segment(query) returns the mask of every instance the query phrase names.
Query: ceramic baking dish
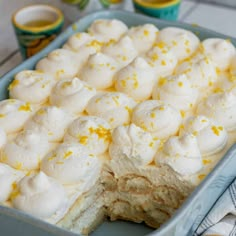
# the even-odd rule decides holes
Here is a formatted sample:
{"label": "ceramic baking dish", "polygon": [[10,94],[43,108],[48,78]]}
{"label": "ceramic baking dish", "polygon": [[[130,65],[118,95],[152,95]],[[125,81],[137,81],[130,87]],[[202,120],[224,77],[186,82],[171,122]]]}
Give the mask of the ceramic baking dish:
{"label": "ceramic baking dish", "polygon": [[[195,190],[187,199],[180,209],[177,210],[173,217],[169,220],[158,230],[153,230],[141,224],[137,224],[119,221],[111,223],[107,222],[103,223],[92,235],[95,236],[145,235],[168,236],[189,236],[193,234],[197,227],[214,203],[234,179],[236,175],[235,167],[236,165],[236,145],[234,145],[216,167]],[[3,76],[0,81],[0,100],[4,99],[8,97],[8,86],[15,74],[22,70],[29,69],[33,69],[37,61],[48,54],[52,50],[62,46],[69,36],[79,31],[85,31],[94,20],[102,18],[115,18],[121,20],[129,26],[133,26],[148,23],[153,23],[160,29],[169,26],[174,26],[184,28],[192,31],[197,34],[200,39],[212,37],[229,38],[229,37],[206,29],[177,22],[168,22],[129,12],[121,11],[101,11],[91,14],[81,19],[72,25],[47,47],[39,53],[21,64]],[[57,235],[70,236],[77,235],[49,224],[16,210],[0,206],[0,235],[48,236]],[[236,45],[236,39],[230,38],[233,44]]]}

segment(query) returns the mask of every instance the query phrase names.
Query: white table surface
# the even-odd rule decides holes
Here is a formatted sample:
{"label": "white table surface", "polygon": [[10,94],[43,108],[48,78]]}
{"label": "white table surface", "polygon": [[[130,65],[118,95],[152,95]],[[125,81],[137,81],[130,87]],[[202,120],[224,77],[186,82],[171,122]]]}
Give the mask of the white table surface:
{"label": "white table surface", "polygon": [[[0,0],[0,77],[5,73],[14,67],[22,61],[21,56],[19,52],[17,43],[11,23],[11,17],[14,12],[18,9],[26,5],[34,3],[45,3],[53,5],[61,8],[65,15],[65,27],[72,23],[73,19],[77,14],[77,9],[74,7],[63,3],[59,0]],[[177,20],[189,23],[194,23],[219,32],[223,33],[232,37],[236,37],[236,30],[235,26],[236,18],[236,9],[208,4],[203,3],[198,0],[183,0],[180,8],[179,19]],[[131,5],[131,0],[126,1],[130,1]]]}

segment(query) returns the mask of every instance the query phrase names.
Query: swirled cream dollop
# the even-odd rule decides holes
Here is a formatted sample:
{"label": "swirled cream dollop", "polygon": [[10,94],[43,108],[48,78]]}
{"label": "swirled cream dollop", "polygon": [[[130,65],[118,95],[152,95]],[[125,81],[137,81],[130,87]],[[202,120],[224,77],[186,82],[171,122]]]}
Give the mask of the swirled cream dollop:
{"label": "swirled cream dollop", "polygon": [[146,53],[145,59],[153,68],[155,75],[157,77],[157,81],[160,77],[171,75],[174,71],[175,68],[177,64],[177,59],[175,55],[173,53],[167,46],[165,43],[161,42],[157,43],[155,43],[153,47]]}
{"label": "swirled cream dollop", "polygon": [[165,143],[161,152],[158,152],[155,158],[155,163],[158,165],[162,164],[170,166],[171,168],[179,174],[185,176],[191,175],[195,174],[202,169],[203,165],[202,161],[202,157],[199,148],[198,149],[197,139],[194,135],[188,134],[182,136],[181,137],[177,136],[170,137]]}
{"label": "swirled cream dollop", "polygon": [[0,201],[1,203],[6,201],[9,199],[12,192],[17,181],[18,182],[22,177],[23,179],[24,174],[22,171],[18,171],[5,164],[1,163],[0,164],[0,190],[1,188],[0,195]]}
{"label": "swirled cream dollop", "polygon": [[31,104],[27,102],[25,102],[15,99],[5,99],[7,100],[0,101],[0,127],[7,133],[5,134],[14,133],[20,131],[23,127],[26,121],[34,114],[34,110]]}
{"label": "swirled cream dollop", "polygon": [[218,123],[220,125],[226,128],[227,131],[235,131],[236,129],[236,97],[233,93],[229,92],[230,93],[218,93],[210,95],[207,99],[199,103],[197,110],[197,114],[207,116],[207,117],[212,119]]}
{"label": "swirled cream dollop", "polygon": [[95,20],[90,26],[88,29],[89,34],[93,36],[98,39],[98,40],[103,42],[107,42],[110,40],[116,40],[116,41],[124,34],[128,31],[128,28],[122,21],[115,19],[110,20],[106,19],[98,19],[100,20]]}
{"label": "swirled cream dollop", "polygon": [[119,41],[115,43],[111,43],[108,45],[104,47],[103,46],[102,52],[107,55],[111,57],[117,61],[119,69],[120,68],[124,67],[127,65],[138,55],[138,53],[131,38],[128,36],[123,36]]}
{"label": "swirled cream dollop", "polygon": [[192,87],[190,82],[187,78],[186,75],[182,74],[183,75],[175,75],[160,79],[158,83],[154,86],[153,93],[152,95],[153,99],[159,99],[163,101],[167,104],[171,105],[177,109],[182,111],[186,111],[194,108],[198,98],[198,91],[197,89]]}
{"label": "swirled cream dollop", "polygon": [[9,87],[9,92],[10,98],[18,99],[23,101],[32,103],[33,104],[42,104],[46,102],[50,94],[51,90],[55,83],[55,81],[52,76],[43,72],[39,71],[28,70],[24,70],[16,74],[15,78]]}
{"label": "swirled cream dollop", "polygon": [[87,185],[93,186],[91,184],[98,179],[101,169],[101,162],[95,155],[90,153],[88,149],[84,146],[80,144],[76,143],[63,143],[47,155],[43,160],[41,166],[41,170],[45,172],[48,175],[55,178],[63,184],[77,184],[81,185],[81,189]]}
{"label": "swirled cream dollop", "polygon": [[12,198],[12,202],[14,207],[37,217],[44,219],[50,218],[53,215],[58,211],[66,204],[67,200],[66,194],[63,186],[54,179],[46,175],[42,172],[38,172],[40,173],[29,175],[31,176],[25,176],[17,185],[14,196]]}
{"label": "swirled cream dollop", "polygon": [[202,42],[201,53],[208,56],[209,57],[213,60],[217,67],[221,70],[225,70],[229,68],[232,60],[235,55],[235,48],[232,43],[228,40],[217,38],[210,38],[203,41]]}
{"label": "swirled cream dollop", "polygon": [[132,122],[136,125],[151,133],[155,138],[158,138],[165,139],[172,135],[175,135],[179,129],[182,119],[179,111],[172,107],[172,106],[164,104],[163,102],[155,100],[147,100],[137,105],[134,109],[132,115]]}
{"label": "swirled cream dollop", "polygon": [[49,152],[50,146],[47,140],[47,136],[43,133],[37,133],[28,129],[27,131],[23,131],[17,135],[15,139],[5,145],[1,152],[0,158],[1,162],[5,163],[16,169],[23,170],[33,170],[38,169],[41,161],[45,155]]}
{"label": "swirled cream dollop", "polygon": [[64,138],[64,142],[69,143],[78,143],[85,146],[85,147],[89,149],[90,152],[96,155],[99,155],[105,153],[108,149],[111,139],[111,128],[108,122],[105,120],[101,118],[94,116],[82,116],[73,121],[69,126],[66,133]]}
{"label": "swirled cream dollop", "polygon": [[157,151],[159,147],[160,141],[154,138],[150,133],[145,131],[139,127],[134,124],[130,124],[129,126],[120,126],[113,130],[112,137],[112,142],[109,148],[109,153],[111,158],[114,159],[127,158],[132,161],[136,165],[142,165],[144,166],[150,164],[153,160],[154,156]]}
{"label": "swirled cream dollop", "polygon": [[216,66],[212,60],[208,57],[207,56],[203,56],[201,57],[194,57],[185,61],[179,65],[176,69],[175,74],[185,74],[191,83],[193,87],[200,88],[198,89],[209,87],[207,86],[211,87],[216,80],[218,75],[217,76]]}
{"label": "swirled cream dollop", "polygon": [[116,62],[113,58],[102,53],[97,53],[90,56],[86,64],[82,69],[79,74],[79,76],[81,79],[97,89],[105,89],[110,87],[113,86],[114,82],[114,76],[118,69],[118,66]]}
{"label": "swirled cream dollop", "polygon": [[65,44],[63,46],[64,49],[67,49],[72,51],[79,52],[79,48],[80,49],[82,45],[83,46],[89,42],[92,42],[90,41],[95,40],[95,38],[89,34],[84,32],[78,32],[69,37],[69,38]]}
{"label": "swirled cream dollop", "polygon": [[132,27],[128,30],[127,34],[132,40],[136,49],[139,53],[140,54],[147,52],[151,48],[155,41],[157,36],[158,30],[155,25],[151,24],[145,24],[143,25]]}
{"label": "swirled cream dollop", "polygon": [[53,142],[58,142],[62,140],[66,129],[70,122],[72,121],[73,117],[63,110],[54,106],[50,106],[46,107],[43,107],[37,111],[33,117],[27,122],[25,126],[25,130],[31,130],[35,132],[42,132],[46,134],[47,136],[47,140]]}
{"label": "swirled cream dollop", "polygon": [[145,100],[151,97],[151,95],[155,79],[155,76],[153,72],[152,68],[143,58],[139,57],[137,57],[134,61],[127,66],[122,69],[116,74],[115,79],[115,87],[117,91],[122,92],[128,95],[136,100],[141,101]]}
{"label": "swirled cream dollop", "polygon": [[208,118],[204,116],[194,116],[190,117],[185,121],[183,125],[183,129],[180,131],[183,133],[190,133],[196,136],[198,144],[200,151],[203,156],[210,155],[212,155],[219,152],[225,147],[227,143],[228,137],[227,133],[224,127],[219,125],[215,122]]}
{"label": "swirled cream dollop", "polygon": [[56,80],[65,79],[67,79],[75,77],[80,68],[80,63],[78,63],[77,56],[75,53],[69,50],[65,49],[56,49],[48,54],[45,58],[41,59],[36,65],[36,69],[41,71],[47,73],[51,74]]}
{"label": "swirled cream dollop", "polygon": [[157,41],[160,42],[165,42],[172,51],[179,61],[187,58],[189,57],[198,49],[200,41],[196,35],[190,31],[181,28],[173,27],[167,27],[161,30],[160,30],[157,37]]}
{"label": "swirled cream dollop", "polygon": [[112,128],[114,128],[120,125],[128,124],[130,123],[131,115],[132,110],[136,104],[136,103],[133,99],[122,93],[116,92],[105,92],[100,94],[96,95],[90,100],[86,109],[89,115],[96,116],[100,117],[104,119],[110,124]]}
{"label": "swirled cream dollop", "polygon": [[50,97],[50,103],[54,106],[56,106],[74,114],[78,114],[83,112],[85,109],[87,105],[89,100],[96,94],[96,90],[92,87],[90,86],[86,83],[75,77],[76,78],[70,79],[64,79],[57,82],[52,91]]}

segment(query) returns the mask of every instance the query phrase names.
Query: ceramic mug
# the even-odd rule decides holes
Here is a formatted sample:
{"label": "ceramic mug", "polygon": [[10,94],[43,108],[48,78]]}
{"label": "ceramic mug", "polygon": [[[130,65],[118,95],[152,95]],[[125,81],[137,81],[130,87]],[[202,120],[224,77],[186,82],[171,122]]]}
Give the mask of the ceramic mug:
{"label": "ceramic mug", "polygon": [[12,21],[17,38],[19,46],[23,59],[25,59],[32,56],[38,52],[46,46],[61,32],[64,22],[64,17],[62,12],[58,9],[52,6],[47,5],[43,5],[33,5],[27,6],[15,12],[12,18]]}

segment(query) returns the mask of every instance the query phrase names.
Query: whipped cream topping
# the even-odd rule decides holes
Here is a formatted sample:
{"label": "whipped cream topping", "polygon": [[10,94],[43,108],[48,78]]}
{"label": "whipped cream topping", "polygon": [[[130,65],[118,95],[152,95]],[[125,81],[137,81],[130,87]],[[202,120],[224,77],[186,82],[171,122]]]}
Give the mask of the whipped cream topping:
{"label": "whipped cream topping", "polygon": [[100,41],[104,42],[108,42],[110,40],[116,40],[116,41],[124,34],[128,31],[128,27],[121,21],[114,19],[110,20],[104,19],[98,19],[100,20],[95,20],[90,26],[88,29],[89,34],[90,34],[96,38]]}
{"label": "whipped cream topping", "polygon": [[9,142],[5,145],[1,152],[0,158],[1,162],[5,163],[16,169],[23,170],[31,170],[38,169],[41,161],[43,157],[47,154],[50,148],[46,135],[43,133],[37,133],[33,131],[29,130],[26,131],[23,131],[16,136],[17,137],[10,142]]}
{"label": "whipped cream topping", "polygon": [[47,136],[47,140],[53,142],[57,142],[61,141],[64,135],[65,131],[65,130],[71,121],[72,121],[73,117],[63,110],[54,106],[49,106],[47,107],[43,107],[37,111],[33,117],[27,122],[25,126],[25,130],[31,130],[35,132],[44,132]]}
{"label": "whipped cream topping", "polygon": [[137,57],[134,61],[127,66],[120,70],[116,75],[115,87],[117,91],[122,92],[130,96],[136,100],[141,101],[145,100],[151,97],[151,95],[155,78],[152,68],[143,58],[139,57]]}
{"label": "whipped cream topping", "polygon": [[157,36],[158,30],[155,25],[151,24],[145,24],[143,25],[138,26],[134,27],[131,27],[127,33],[127,34],[132,40],[136,49],[139,53],[140,54],[147,52],[151,48],[155,41]]}
{"label": "whipped cream topping", "polygon": [[236,95],[236,78],[235,76],[230,74],[229,72],[223,71],[224,72],[220,72],[217,80],[214,86],[213,92],[215,93],[224,92],[231,92]]}
{"label": "whipped cream topping", "polygon": [[87,111],[89,115],[96,116],[100,117],[104,119],[110,124],[112,128],[114,128],[120,125],[128,124],[130,123],[131,115],[132,110],[136,104],[136,103],[133,99],[122,93],[116,92],[105,92],[94,96],[89,102],[87,107],[86,110]]}
{"label": "whipped cream topping", "polygon": [[112,142],[109,148],[109,153],[111,158],[114,159],[127,158],[131,160],[135,165],[142,165],[144,166],[150,164],[153,160],[154,156],[157,151],[159,147],[160,141],[154,138],[150,133],[145,131],[139,127],[134,124],[130,124],[129,126],[120,126],[115,129],[112,134]]}
{"label": "whipped cream topping", "polygon": [[197,56],[199,57],[194,57],[191,59],[185,61],[176,68],[175,74],[185,74],[191,83],[193,87],[200,88],[200,89],[205,87],[212,86],[212,85],[216,80],[218,75],[217,75],[215,63],[208,57],[206,56]]}
{"label": "whipped cream topping", "polygon": [[181,123],[182,119],[179,111],[176,110],[176,109],[169,105],[167,105],[160,101],[154,100],[147,100],[137,105],[134,109],[132,115],[132,122],[136,125],[151,133],[155,138],[158,138],[165,139],[172,135],[175,135],[177,132]]}
{"label": "whipped cream topping", "polygon": [[197,110],[197,114],[202,115],[204,115],[212,119],[218,123],[220,125],[226,128],[227,131],[235,131],[236,129],[236,96],[232,93],[217,93],[211,95],[205,100],[200,103],[199,104]]}
{"label": "whipped cream topping", "polygon": [[199,46],[200,41],[196,35],[190,31],[181,28],[173,27],[167,27],[161,30],[160,30],[157,36],[157,41],[161,42],[165,42],[172,51],[179,61],[187,58],[191,56],[197,49]]}
{"label": "whipped cream topping", "polygon": [[10,197],[11,193],[13,190],[14,186],[18,180],[19,181],[24,175],[24,173],[20,171],[18,171],[5,164],[1,163],[0,164],[0,190],[1,188],[0,195],[0,201],[1,203],[7,201]]}
{"label": "whipped cream topping", "polygon": [[5,134],[14,133],[20,131],[23,127],[26,121],[33,115],[34,111],[33,107],[30,103],[21,101],[16,99],[5,99],[7,100],[0,101],[0,127],[7,133]]}
{"label": "whipped cream topping", "polygon": [[69,126],[66,133],[64,138],[64,142],[69,143],[79,143],[84,146],[88,148],[90,152],[96,155],[99,155],[105,153],[108,149],[111,139],[111,128],[108,122],[105,120],[101,118],[94,116],[82,116],[84,117],[80,117],[72,122]]}
{"label": "whipped cream topping", "polygon": [[90,185],[90,181],[91,177],[95,182],[98,177],[101,170],[101,162],[95,155],[90,153],[88,149],[84,146],[80,144],[76,143],[65,143],[60,145],[46,156],[43,160],[41,166],[41,170],[45,172],[46,174],[55,178],[63,184],[77,184],[81,185],[82,190],[86,185]]}
{"label": "whipped cream topping", "polygon": [[69,50],[65,49],[56,49],[48,54],[45,58],[41,59],[36,65],[36,69],[41,71],[47,73],[51,74],[56,80],[65,79],[67,79],[75,77],[80,67],[80,65],[78,62],[77,55],[73,52]]}
{"label": "whipped cream topping", "polygon": [[98,89],[105,89],[111,87],[114,83],[114,76],[118,69],[118,66],[115,60],[109,56],[106,55],[101,53],[97,53],[90,56],[86,64],[81,71],[80,70],[79,76],[82,80],[87,82],[90,85]]}
{"label": "whipped cream topping", "polygon": [[62,208],[66,204],[67,200],[66,194],[63,186],[54,179],[45,175],[42,171],[37,174],[33,174],[29,176],[25,176],[18,184],[13,197],[12,202],[14,207],[28,213],[40,218],[45,219],[49,218]]}
{"label": "whipped cream topping", "polygon": [[48,74],[44,73],[40,71],[26,70],[17,73],[15,77],[15,78],[9,87],[9,94],[11,98],[17,99],[35,104],[41,104],[46,102],[50,94],[51,90],[55,83],[55,82],[52,77]]}
{"label": "whipped cream topping", "polygon": [[50,97],[50,103],[53,105],[61,108],[72,113],[77,114],[82,113],[87,105],[89,100],[96,94],[96,90],[92,87],[90,86],[86,83],[75,77],[76,78],[70,79],[64,79],[57,82],[52,91]]}
{"label": "whipped cream topping", "polygon": [[6,144],[7,140],[6,132],[1,128],[0,129],[0,149]]}
{"label": "whipped cream topping", "polygon": [[105,54],[111,57],[117,61],[119,69],[120,68],[124,67],[127,65],[138,55],[138,53],[131,38],[128,36],[123,36],[119,41],[115,43],[111,43],[103,48],[102,51]]}
{"label": "whipped cream topping", "polygon": [[224,70],[228,69],[232,60],[235,55],[235,48],[231,42],[230,41],[218,38],[210,38],[203,41],[202,42],[202,53],[208,56],[213,60],[216,65],[220,70]]}
{"label": "whipped cream topping", "polygon": [[157,78],[157,79],[163,76],[167,76],[172,74],[177,64],[177,59],[176,57],[171,50],[167,47],[165,43],[161,42],[157,43],[155,43],[153,47],[146,53],[145,59],[153,68],[155,75]]}
{"label": "whipped cream topping", "polygon": [[190,134],[188,134],[181,136],[182,137],[176,136],[170,137],[165,143],[162,151],[157,153],[155,160],[156,165],[164,164],[169,166],[175,171],[181,175],[185,176],[195,174],[202,169],[203,165],[202,161],[202,157],[200,151],[198,147],[197,140],[195,136]]}
{"label": "whipped cream topping", "polygon": [[178,75],[170,76],[165,78],[161,78],[154,88],[153,90],[153,94],[152,95],[153,99],[159,99],[163,101],[167,104],[169,104],[176,108],[176,109],[184,111],[191,109],[194,107],[197,101],[198,95],[198,90],[192,87],[190,82],[187,78],[186,75],[182,74],[183,75]]}
{"label": "whipped cream topping", "polygon": [[212,155],[219,152],[225,147],[227,143],[228,137],[227,133],[223,126],[218,125],[218,124],[210,119],[204,116],[194,116],[190,117],[184,122],[183,127],[182,133],[190,133],[196,136],[199,148],[202,155],[204,156],[208,155]]}
{"label": "whipped cream topping", "polygon": [[91,41],[96,39],[89,34],[84,32],[78,32],[69,37],[69,38],[65,44],[63,46],[64,49],[67,49],[72,51],[79,52],[79,49],[83,46],[89,42],[91,42]]}

